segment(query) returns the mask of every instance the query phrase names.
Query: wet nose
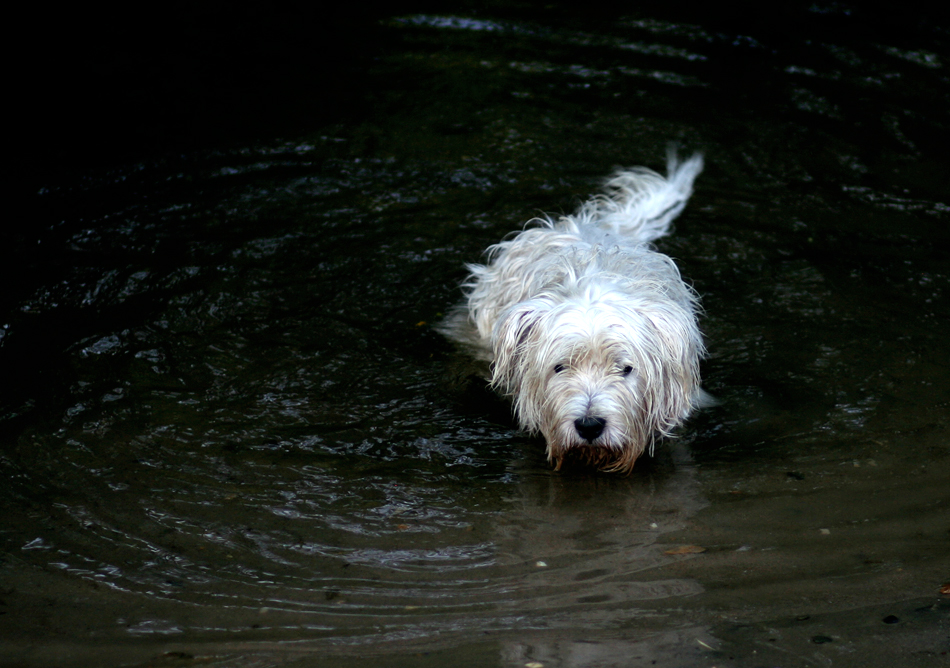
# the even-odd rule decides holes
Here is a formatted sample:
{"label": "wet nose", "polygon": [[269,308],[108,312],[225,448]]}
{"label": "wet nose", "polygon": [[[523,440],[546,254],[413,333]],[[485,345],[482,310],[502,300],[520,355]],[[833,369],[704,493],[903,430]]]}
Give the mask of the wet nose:
{"label": "wet nose", "polygon": [[574,421],[576,430],[582,438],[591,443],[602,433],[606,424],[606,419],[597,417],[585,416]]}

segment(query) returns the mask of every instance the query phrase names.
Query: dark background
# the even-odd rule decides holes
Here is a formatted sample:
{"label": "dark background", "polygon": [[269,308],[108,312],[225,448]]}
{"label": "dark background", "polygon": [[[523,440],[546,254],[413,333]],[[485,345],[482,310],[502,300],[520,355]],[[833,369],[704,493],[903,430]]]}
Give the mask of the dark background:
{"label": "dark background", "polygon": [[[386,16],[444,12],[515,20],[543,16],[546,23],[578,28],[619,16],[637,14],[637,3],[514,2],[399,2],[371,8],[357,3],[284,2],[252,4],[202,1],[105,10],[86,6],[29,12],[10,26],[18,46],[9,65],[15,84],[10,106],[21,114],[13,131],[25,141],[24,161],[14,169],[14,178],[25,177],[29,188],[88,168],[194,150],[299,135],[343,119],[358,117],[363,107],[380,102],[373,97],[374,81],[367,75],[367,65],[390,47],[378,22]],[[924,2],[788,3],[733,2],[725,3],[670,2],[644,5],[650,16],[750,36],[777,53],[798,42],[800,34],[841,44],[862,44],[886,35],[889,42],[911,50],[924,42],[931,48],[949,45],[945,8]],[[734,59],[713,95],[766,96],[768,61]],[[936,154],[948,150],[947,133],[937,134],[925,146]],[[412,82],[424,92],[426,82]]]}

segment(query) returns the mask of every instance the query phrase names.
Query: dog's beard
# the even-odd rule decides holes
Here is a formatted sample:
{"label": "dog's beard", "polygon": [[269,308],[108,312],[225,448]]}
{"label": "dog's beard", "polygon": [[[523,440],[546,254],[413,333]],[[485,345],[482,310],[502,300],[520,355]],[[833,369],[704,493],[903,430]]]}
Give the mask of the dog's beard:
{"label": "dog's beard", "polygon": [[[541,413],[542,418],[537,427],[547,441],[547,457],[558,471],[566,459],[579,462],[601,470],[614,471],[629,471],[646,446],[645,421],[638,401],[642,394],[636,386],[639,380],[622,376],[622,371],[591,368],[564,371],[551,379],[547,386],[518,395],[524,398],[522,405],[539,400],[543,402]],[[583,434],[577,424],[585,425],[585,421],[594,428]],[[575,377],[561,379],[569,374]]]}
{"label": "dog's beard", "polygon": [[640,378],[635,371],[624,376],[624,363],[613,363],[606,360],[586,364],[579,358],[570,366],[539,383],[536,378],[527,378],[515,397],[516,408],[524,428],[542,433],[547,443],[547,457],[558,470],[567,459],[606,471],[629,471],[652,439],[642,405],[643,395]]}

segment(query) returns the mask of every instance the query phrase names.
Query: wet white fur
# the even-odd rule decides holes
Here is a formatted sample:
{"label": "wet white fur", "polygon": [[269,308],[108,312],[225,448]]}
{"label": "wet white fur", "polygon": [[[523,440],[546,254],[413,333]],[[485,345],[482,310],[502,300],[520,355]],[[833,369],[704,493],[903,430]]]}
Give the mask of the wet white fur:
{"label": "wet white fur", "polygon": [[[651,242],[667,234],[674,218],[681,212],[692,192],[693,181],[703,168],[702,156],[695,155],[681,164],[671,152],[666,178],[644,167],[619,172],[606,182],[604,194],[589,199],[575,214],[555,220],[538,218],[525,230],[489,249],[487,265],[469,265],[470,276],[465,285],[467,307],[447,320],[442,331],[491,365],[491,386],[512,399],[521,427],[546,437],[548,458],[559,468],[566,458],[578,457],[604,470],[629,471],[643,451],[652,448],[656,436],[668,436],[703,400],[698,363],[705,350],[697,321],[698,295],[684,283],[672,259],[652,249]],[[596,427],[584,436],[577,422],[602,424],[602,432],[593,438]]]}

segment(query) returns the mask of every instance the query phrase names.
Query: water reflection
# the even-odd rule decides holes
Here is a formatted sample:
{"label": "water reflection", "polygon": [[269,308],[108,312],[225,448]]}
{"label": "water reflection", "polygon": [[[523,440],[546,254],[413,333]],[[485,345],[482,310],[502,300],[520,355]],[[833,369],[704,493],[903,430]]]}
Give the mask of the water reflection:
{"label": "water reflection", "polygon": [[[320,456],[320,439],[259,446],[218,442],[208,434],[219,430],[177,410],[178,424],[153,424],[158,402],[153,395],[149,421],[87,418],[46,438],[34,437],[19,461],[32,461],[13,481],[14,501],[36,506],[34,527],[18,526],[20,559],[113,589],[175,603],[164,619],[129,619],[129,634],[192,632],[205,626],[177,617],[181,604],[232,608],[229,633],[261,628],[341,639],[377,635],[379,623],[417,636],[480,628],[497,630],[576,625],[578,611],[592,627],[638,615],[637,602],[690,595],[700,591],[695,582],[651,576],[650,571],[680,557],[664,555],[658,537],[681,526],[702,504],[684,448],[678,451],[682,459],[627,478],[555,476],[536,460],[537,470],[517,468],[507,475],[485,470],[485,462],[448,461],[435,445],[431,461],[400,458],[384,470],[370,453],[364,464]],[[255,621],[266,610],[267,625]]]}

